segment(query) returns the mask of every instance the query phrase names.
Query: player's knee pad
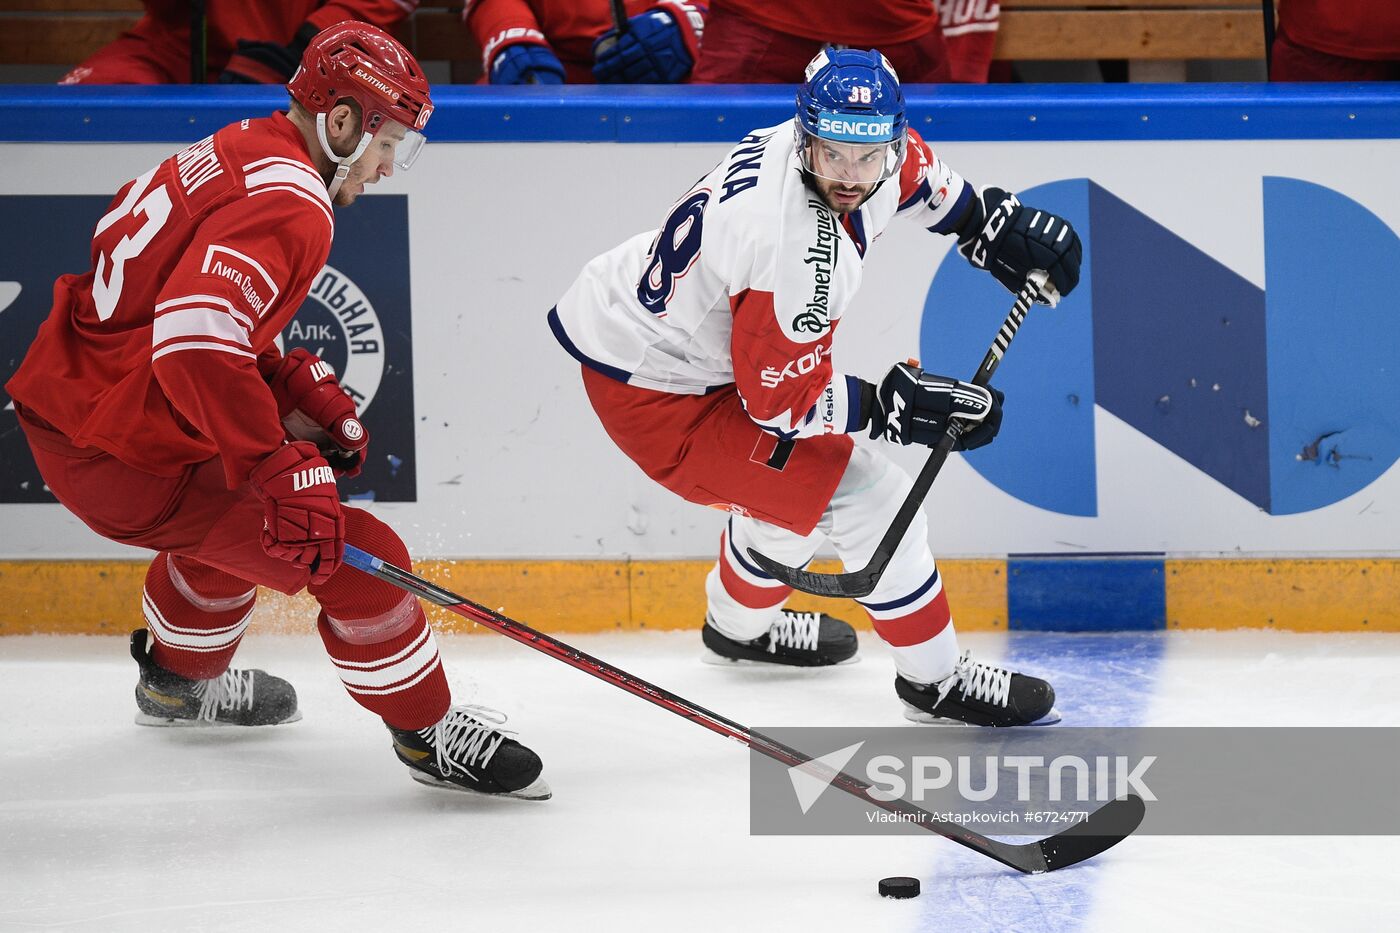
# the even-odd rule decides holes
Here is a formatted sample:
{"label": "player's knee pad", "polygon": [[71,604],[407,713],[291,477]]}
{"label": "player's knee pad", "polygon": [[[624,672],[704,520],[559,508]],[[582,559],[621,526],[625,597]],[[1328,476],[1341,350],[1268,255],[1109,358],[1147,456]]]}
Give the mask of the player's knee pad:
{"label": "player's knee pad", "polygon": [[[393,639],[418,625],[424,614],[416,598],[392,585],[346,565],[342,565],[326,582],[307,588],[322,606],[327,624],[342,640],[355,644],[379,643]],[[344,511],[347,542],[397,566],[409,569],[411,564],[406,547],[394,530],[367,511],[346,507]]]}
{"label": "player's knee pad", "polygon": [[[908,474],[887,457],[868,448],[856,446],[821,525],[828,530],[833,545],[844,559],[863,566],[889,527],[913,485]],[[923,510],[918,510],[900,548],[915,542],[926,547],[927,523]]]}
{"label": "player's knee pad", "polygon": [[776,586],[776,582],[754,564],[749,552],[750,548],[790,567],[803,567],[821,545],[825,535],[822,531],[813,531],[809,534],[801,535],[780,526],[744,516],[729,516],[729,522],[720,539],[720,565],[727,573],[760,586]]}
{"label": "player's knee pad", "polygon": [[207,611],[219,611],[240,606],[255,599],[256,587],[252,582],[187,556],[171,554],[165,554],[165,569],[177,591],[194,605]]}
{"label": "player's knee pad", "polygon": [[[143,590],[143,619],[156,640],[157,662],[188,677],[205,678],[217,676],[222,673],[248,626],[256,599],[256,588],[247,581],[194,560],[162,552],[157,555],[148,569]],[[179,661],[172,660],[172,652],[184,655]]]}

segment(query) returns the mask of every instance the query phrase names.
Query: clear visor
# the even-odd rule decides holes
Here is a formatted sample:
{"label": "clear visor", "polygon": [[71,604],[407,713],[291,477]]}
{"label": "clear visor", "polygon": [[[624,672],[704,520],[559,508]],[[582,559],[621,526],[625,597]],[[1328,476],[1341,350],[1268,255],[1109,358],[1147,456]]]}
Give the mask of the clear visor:
{"label": "clear visor", "polygon": [[901,149],[900,140],[880,143],[843,142],[814,136],[804,131],[800,155],[803,169],[815,176],[829,181],[860,184],[878,183],[892,176],[897,168]]}
{"label": "clear visor", "polygon": [[[396,169],[403,171],[411,168],[426,143],[426,138],[421,132],[408,128],[393,120],[385,122],[371,143],[371,147],[388,147],[392,152],[393,163]],[[380,153],[386,153],[386,149],[380,148]]]}

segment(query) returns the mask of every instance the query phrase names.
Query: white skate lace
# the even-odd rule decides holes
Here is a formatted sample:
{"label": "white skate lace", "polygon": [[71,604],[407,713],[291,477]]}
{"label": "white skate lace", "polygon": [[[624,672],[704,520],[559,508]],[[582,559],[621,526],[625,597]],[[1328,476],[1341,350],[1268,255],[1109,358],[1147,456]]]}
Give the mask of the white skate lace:
{"label": "white skate lace", "polygon": [[993,665],[972,661],[969,652],[964,652],[948,677],[938,683],[938,698],[933,705],[935,709],[960,683],[962,684],[961,698],[965,699],[969,696],[981,701],[1004,707],[1009,703],[1011,672]]}
{"label": "white skate lace", "polygon": [[198,719],[210,722],[216,721],[219,712],[236,710],[242,708],[252,709],[254,701],[253,671],[230,669],[219,678],[196,681],[193,691],[200,699],[200,708],[197,715]]}
{"label": "white skate lace", "polygon": [[434,748],[439,771],[444,774],[456,772],[470,775],[473,768],[484,769],[508,735],[516,735],[514,731],[495,728],[507,722],[506,714],[492,708],[474,705],[453,706],[440,722],[418,734]]}
{"label": "white skate lace", "polygon": [[791,647],[801,650],[816,650],[818,646],[821,614],[816,612],[797,612],[784,610],[779,620],[770,628],[769,635],[768,653],[775,653],[779,647]]}

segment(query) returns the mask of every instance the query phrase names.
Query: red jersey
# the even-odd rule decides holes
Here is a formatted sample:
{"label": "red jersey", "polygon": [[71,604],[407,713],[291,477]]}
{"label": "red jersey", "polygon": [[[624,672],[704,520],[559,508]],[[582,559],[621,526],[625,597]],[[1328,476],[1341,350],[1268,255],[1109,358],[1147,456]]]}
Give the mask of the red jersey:
{"label": "red jersey", "polygon": [[[463,15],[465,22],[483,51],[483,72],[489,76],[493,57],[502,49],[517,43],[547,44],[564,65],[567,83],[594,83],[592,45],[595,40],[614,27],[610,0],[467,0]],[[638,15],[654,7],[666,5],[658,0],[626,0],[625,6],[628,17]]]}
{"label": "red jersey", "polygon": [[936,4],[953,81],[967,83],[986,83],[994,51],[999,23],[1000,4],[995,0],[937,0]]}
{"label": "red jersey", "polygon": [[933,0],[869,0],[855,4],[849,0],[728,0],[712,0],[710,7],[715,10],[727,10],[775,31],[814,40],[865,48],[878,48],[882,44],[892,44],[906,41],[925,35],[940,24]]}
{"label": "red jersey", "polygon": [[1279,4],[1280,25],[1290,39],[1303,46],[1340,57],[1368,60],[1385,60],[1400,59],[1400,4],[1392,0],[1285,0]]}
{"label": "red jersey", "polygon": [[276,362],[274,340],[296,312],[329,254],[334,219],[325,181],[315,169],[300,131],[281,112],[271,117],[235,123],[177,153],[123,187],[95,228],[90,272],[61,276],[54,285],[54,307],[6,389],[20,407],[54,426],[79,446],[96,446],[137,469],[160,476],[176,476],[188,465],[221,456],[230,488],[243,482],[253,467],[283,444],[283,431],[274,399],[257,366]]}
{"label": "red jersey", "polygon": [[[308,22],[320,29],[348,20],[358,20],[387,29],[417,9],[419,0],[252,0],[248,2],[205,4],[208,65],[212,75],[223,70],[239,39],[270,42],[282,45],[289,43],[303,24]],[[178,37],[182,44],[188,44],[191,10],[189,0],[144,0],[145,15],[133,29],[134,33],[152,39]]]}

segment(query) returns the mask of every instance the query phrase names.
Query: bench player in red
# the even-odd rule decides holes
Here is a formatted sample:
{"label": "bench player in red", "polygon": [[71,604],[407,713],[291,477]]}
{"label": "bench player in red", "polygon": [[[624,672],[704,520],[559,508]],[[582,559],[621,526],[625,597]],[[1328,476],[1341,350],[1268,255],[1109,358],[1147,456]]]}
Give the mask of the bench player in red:
{"label": "bench player in red", "polygon": [[[154,725],[273,725],[301,718],[292,685],[265,672],[230,668],[261,584],[292,595],[306,588],[320,604],[317,629],[350,697],[387,723],[397,755],[422,783],[499,795],[547,798],[539,757],[499,728],[501,715],[478,707],[454,707],[432,631],[416,599],[341,563],[345,541],[406,564],[409,554],[396,533],[372,514],[340,504],[335,476],[357,473],[369,439],[353,403],[326,364],[302,349],[282,356],[273,341],[292,318],[329,255],[336,207],[351,204],[373,183],[413,164],[432,110],[428,81],[412,55],[389,35],[367,24],[341,23],[314,37],[289,85],[290,110],[232,124],[168,158],[122,188],[95,228],[90,271],[57,280],[53,308],[7,387],[45,482],[58,500],[96,532],[113,540],[154,550],[143,593],[144,628],[132,633],[131,651],[139,666],[138,722]],[[324,430],[325,447],[289,435],[283,425],[309,422]]]}

